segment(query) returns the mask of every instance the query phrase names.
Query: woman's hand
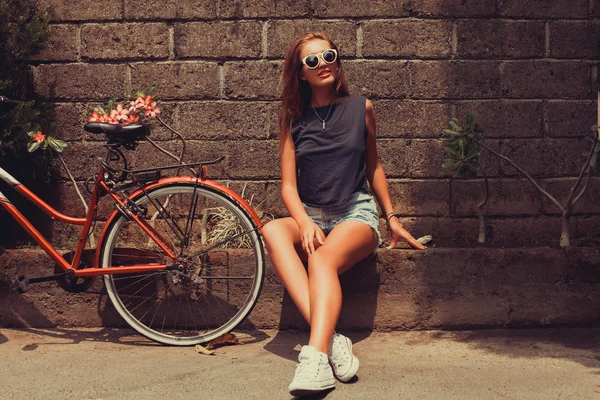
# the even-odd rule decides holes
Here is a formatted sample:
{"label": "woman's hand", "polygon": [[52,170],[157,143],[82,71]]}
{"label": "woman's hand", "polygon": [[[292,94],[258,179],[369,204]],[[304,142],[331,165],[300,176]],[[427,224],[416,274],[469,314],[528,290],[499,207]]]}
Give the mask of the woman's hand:
{"label": "woman's hand", "polygon": [[390,246],[386,249],[394,249],[399,239],[403,239],[407,242],[414,248],[422,250],[426,248],[425,246],[420,243],[407,231],[403,227],[395,216],[392,216],[389,221],[389,228],[391,235],[391,241]]}
{"label": "woman's hand", "polygon": [[321,228],[316,225],[312,219],[309,218],[300,224],[300,232],[302,243],[302,247],[306,253],[309,257],[315,250],[315,245],[314,240],[316,239],[320,245],[324,244],[325,236]]}

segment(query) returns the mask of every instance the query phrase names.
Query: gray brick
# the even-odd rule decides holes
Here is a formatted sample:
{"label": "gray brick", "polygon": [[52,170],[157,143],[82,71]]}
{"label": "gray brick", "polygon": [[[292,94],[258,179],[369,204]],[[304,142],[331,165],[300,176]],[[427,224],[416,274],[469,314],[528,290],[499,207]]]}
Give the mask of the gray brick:
{"label": "gray brick", "polygon": [[93,60],[101,59],[105,60],[124,59],[165,59],[169,57],[169,35],[167,23],[110,23],[108,24],[92,24],[84,25],[81,32],[81,58]]}
{"label": "gray brick", "polygon": [[50,6],[50,14],[51,21],[73,21],[96,20],[116,20],[121,19],[121,10],[122,6],[121,1],[107,0],[101,0],[97,2],[91,2],[84,0],[40,0],[41,7]]}
{"label": "gray brick", "polygon": [[[484,215],[506,216],[515,215],[536,215],[540,213],[541,201],[541,194],[527,179],[488,179],[489,187],[489,196],[487,204],[483,208]],[[472,179],[460,180],[453,180],[451,183],[451,199],[450,208],[453,216],[477,216],[476,206],[485,198],[484,181],[481,179],[474,180]]]}
{"label": "gray brick", "polygon": [[382,0],[360,0],[352,2],[348,2],[343,0],[325,0],[321,1],[314,1],[314,15],[318,17],[405,17],[409,15],[409,0],[392,0],[388,1]]}
{"label": "gray brick", "polygon": [[575,58],[596,59],[600,58],[600,21],[558,21],[550,23],[550,56],[557,58]]}
{"label": "gray brick", "polygon": [[336,20],[320,21],[322,20],[276,20],[269,23],[267,35],[268,45],[268,49],[267,53],[268,57],[283,58],[285,53],[296,38],[308,32],[315,31],[323,31],[328,33],[334,43],[338,46],[340,58],[348,57],[352,57],[356,55],[356,24],[352,22]]}
{"label": "gray brick", "polygon": [[344,64],[346,75],[351,93],[369,97],[392,98],[405,98],[409,93],[409,64],[405,61],[351,61]]}
{"label": "gray brick", "polygon": [[259,57],[261,53],[262,43],[261,35],[262,29],[260,22],[191,22],[175,25],[175,52],[178,57],[202,57],[213,58],[230,57],[234,58]]}
{"label": "gray brick", "polygon": [[[575,205],[573,209],[573,214],[600,214],[600,205],[598,201],[600,197],[600,177],[591,177],[586,190],[582,196]],[[545,179],[542,185],[546,191],[556,198],[561,205],[565,208],[570,191],[575,184],[576,178],[557,178],[555,179]],[[542,204],[542,209],[545,214],[555,214],[560,215],[560,211],[553,202],[544,196]],[[585,183],[585,175],[574,194],[574,198],[580,193]]]}
{"label": "gray brick", "polygon": [[461,18],[470,17],[487,17],[496,15],[496,0],[446,0],[442,1],[434,0],[412,0],[411,5],[412,13],[417,16],[434,17],[457,17]]}
{"label": "gray brick", "polygon": [[466,20],[457,22],[457,55],[462,58],[514,58],[543,57],[545,50],[545,23],[540,21],[510,21],[488,20]]}
{"label": "gray brick", "polygon": [[248,139],[266,139],[271,114],[275,114],[274,106],[269,103],[259,102],[210,102],[196,102],[182,103],[179,108],[179,119],[182,130],[190,132],[189,138],[200,139],[229,139],[233,140]]}
{"label": "gray brick", "polygon": [[390,180],[388,184],[393,207],[395,211],[404,217],[416,215],[423,216],[439,216],[448,215],[449,209],[449,182],[445,180],[420,180],[402,181]]}
{"label": "gray brick", "polygon": [[267,0],[221,0],[219,3],[219,18],[233,18],[237,19],[250,18],[275,18],[298,17],[308,16],[310,0],[298,0],[300,1],[286,0],[274,2]]}
{"label": "gray brick", "polygon": [[224,92],[226,96],[230,98],[251,99],[280,99],[280,93],[279,83],[281,72],[282,62],[260,61],[244,61],[242,62],[231,62],[225,63],[223,67],[224,77]]}
{"label": "gray brick", "polygon": [[[578,175],[586,159],[591,143],[582,139],[528,139],[522,140],[505,141],[503,148],[503,154],[511,159],[518,165],[532,176],[574,176]],[[507,162],[503,160],[503,167],[505,175],[521,175]]]}
{"label": "gray brick", "polygon": [[87,100],[119,97],[124,92],[125,67],[121,65],[87,64],[60,64],[58,65],[40,65],[34,69],[34,83],[36,93],[45,99],[76,99]]}
{"label": "gray brick", "polygon": [[461,101],[456,103],[456,117],[463,122],[468,111],[474,112],[477,123],[484,129],[484,136],[487,138],[512,138],[541,137],[543,130],[543,106],[541,101],[522,101],[500,100],[494,100],[490,101]]}
{"label": "gray brick", "polygon": [[167,63],[140,63],[131,65],[131,73],[132,85],[135,90],[143,89],[153,84],[158,84],[157,92],[162,99],[188,99],[219,98],[219,77],[218,66],[216,63],[202,62],[169,62]]}
{"label": "gray brick", "polygon": [[499,63],[495,62],[462,62],[434,61],[411,61],[410,65],[411,79],[411,97],[416,98],[487,98],[500,97],[500,86]]}
{"label": "gray brick", "polygon": [[377,137],[398,137],[413,138],[417,137],[422,138],[428,137],[433,138],[438,138],[441,132],[446,126],[450,118],[450,105],[446,103],[423,101],[395,100],[377,100],[373,102],[377,123]]}
{"label": "gray brick", "polygon": [[125,17],[133,20],[142,19],[208,19],[217,17],[217,2],[210,0],[197,0],[184,2],[180,0],[148,0],[144,2],[143,9],[138,1],[130,0],[124,0]]}
{"label": "gray brick", "polygon": [[49,25],[50,37],[47,43],[47,48],[32,59],[47,61],[75,61],[77,57],[77,49],[76,36],[78,27],[75,25]]}
{"label": "gray brick", "polygon": [[543,61],[512,61],[504,63],[501,67],[502,83],[502,95],[508,98],[587,98],[590,93],[590,66],[584,63],[563,61]]}
{"label": "gray brick", "polygon": [[567,137],[590,136],[593,134],[591,127],[597,124],[597,106],[595,101],[565,101],[557,100],[546,103],[545,108],[546,134],[553,137]]}
{"label": "gray brick", "polygon": [[542,19],[547,18],[585,18],[588,14],[588,0],[574,0],[570,1],[556,0],[532,0],[528,1],[518,0],[503,0],[500,5],[499,12],[499,16],[504,16],[522,18],[538,18]]}
{"label": "gray brick", "polygon": [[392,21],[366,21],[363,26],[363,41],[362,52],[364,57],[398,57],[435,58],[447,58],[451,50],[450,40],[451,32],[451,24],[447,21],[399,20]]}

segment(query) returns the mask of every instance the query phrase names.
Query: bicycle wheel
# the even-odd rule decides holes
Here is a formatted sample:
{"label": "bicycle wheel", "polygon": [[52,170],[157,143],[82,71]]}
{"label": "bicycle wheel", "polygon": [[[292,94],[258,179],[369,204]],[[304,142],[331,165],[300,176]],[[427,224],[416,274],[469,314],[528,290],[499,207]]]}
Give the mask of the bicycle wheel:
{"label": "bicycle wheel", "polygon": [[[148,338],[165,344],[176,345],[193,345],[209,341],[235,328],[250,313],[258,298],[264,278],[264,253],[261,239],[254,222],[239,205],[228,197],[206,186],[196,187],[192,184],[178,183],[155,188],[134,199],[141,217],[168,243],[172,252],[178,255],[182,270],[105,275],[104,282],[113,305],[129,325]],[[151,263],[174,264],[173,260],[143,231],[138,223],[121,215],[111,222],[101,246],[100,267],[136,266]]]}

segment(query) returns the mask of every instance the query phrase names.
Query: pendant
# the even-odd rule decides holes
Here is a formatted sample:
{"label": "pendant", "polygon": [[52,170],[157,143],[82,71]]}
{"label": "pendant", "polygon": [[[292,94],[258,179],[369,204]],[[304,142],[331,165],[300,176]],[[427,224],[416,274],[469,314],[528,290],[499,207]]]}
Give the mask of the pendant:
{"label": "pendant", "polygon": [[322,129],[325,130],[325,122],[323,119],[322,124],[323,122]]}

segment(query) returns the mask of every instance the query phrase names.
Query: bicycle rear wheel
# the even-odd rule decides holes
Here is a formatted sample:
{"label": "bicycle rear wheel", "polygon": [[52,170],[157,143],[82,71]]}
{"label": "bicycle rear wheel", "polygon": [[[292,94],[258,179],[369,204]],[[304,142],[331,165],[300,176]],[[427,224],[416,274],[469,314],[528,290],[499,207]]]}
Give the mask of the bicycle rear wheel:
{"label": "bicycle rear wheel", "polygon": [[[235,328],[250,313],[258,298],[264,278],[264,253],[261,239],[254,222],[239,205],[228,197],[205,186],[196,187],[192,184],[178,183],[153,189],[134,200],[144,220],[168,243],[172,252],[178,255],[182,270],[105,275],[104,282],[113,305],[126,322],[144,336],[161,343],[173,345],[192,345],[209,341]],[[101,246],[100,267],[137,266],[151,263],[172,264],[176,263],[140,227],[136,222],[120,215],[111,222]]]}

